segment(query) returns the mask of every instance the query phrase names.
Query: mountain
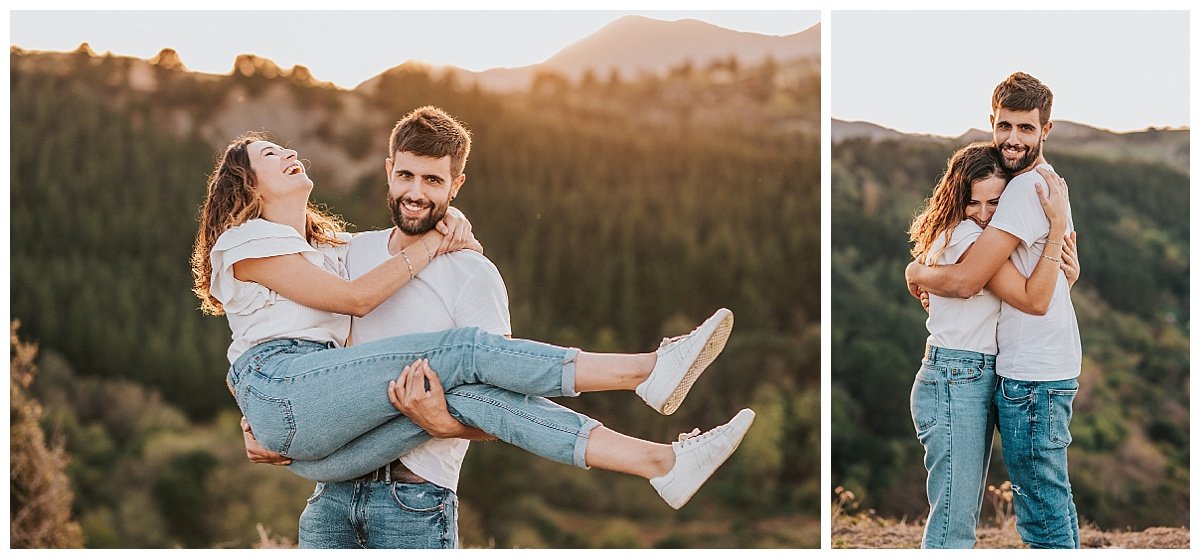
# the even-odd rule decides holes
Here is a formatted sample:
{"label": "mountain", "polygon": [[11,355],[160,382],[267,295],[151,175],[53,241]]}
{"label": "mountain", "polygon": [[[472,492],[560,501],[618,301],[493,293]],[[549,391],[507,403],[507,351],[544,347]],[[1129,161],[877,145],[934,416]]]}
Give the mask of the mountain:
{"label": "mountain", "polygon": [[834,145],[843,141],[854,138],[866,138],[874,141],[903,139],[909,137],[925,137],[931,139],[944,139],[940,137],[929,135],[914,135],[881,126],[873,123],[862,121],[843,121],[833,118],[831,130],[831,140]]}
{"label": "mountain", "polygon": [[639,16],[624,16],[589,36],[566,47],[542,63],[514,68],[498,68],[476,73],[463,71],[460,75],[466,82],[474,82],[487,89],[506,91],[525,89],[539,71],[554,71],[575,80],[591,69],[599,79],[607,79],[613,70],[623,78],[631,78],[643,72],[660,73],[689,62],[700,69],[716,61],[736,57],[738,64],[758,64],[769,56],[778,61],[820,60],[820,27],[818,23],[805,31],[785,36],[773,36],[730,30],[693,19],[666,21]]}
{"label": "mountain", "polygon": [[580,73],[589,68],[603,74],[613,67],[628,75],[641,70],[659,72],[690,59],[693,63],[703,65],[708,61],[735,56],[743,63],[756,63],[769,56],[782,60],[801,58],[818,59],[820,54],[819,24],[801,32],[786,36],[771,36],[754,33],[733,31],[693,19],[665,21],[638,16],[627,16],[617,20],[590,36],[566,47],[546,61],[542,66],[567,73]]}
{"label": "mountain", "polygon": [[[1139,131],[1119,133],[1071,121],[1056,120],[1050,136],[1046,142],[1048,153],[1060,152],[1096,157],[1111,161],[1127,159],[1143,162],[1164,164],[1174,170],[1187,174],[1190,168],[1189,143],[1190,129],[1149,128]],[[912,134],[898,131],[868,122],[833,119],[831,129],[832,144],[836,145],[848,140],[865,138],[873,141],[915,139],[940,142],[950,142],[958,147],[974,141],[983,141],[991,138],[991,134],[985,130],[971,129],[954,138],[928,134]]]}

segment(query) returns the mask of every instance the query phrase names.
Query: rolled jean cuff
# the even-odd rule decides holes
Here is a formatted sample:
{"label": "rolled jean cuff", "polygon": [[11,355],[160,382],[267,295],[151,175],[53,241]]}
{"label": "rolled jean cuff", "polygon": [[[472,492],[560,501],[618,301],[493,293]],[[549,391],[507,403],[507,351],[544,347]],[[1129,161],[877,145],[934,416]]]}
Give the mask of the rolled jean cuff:
{"label": "rolled jean cuff", "polygon": [[578,396],[580,393],[575,390],[576,370],[576,361],[581,349],[576,348],[565,348],[565,353],[563,357],[563,363],[561,387],[563,396],[572,397]]}
{"label": "rolled jean cuff", "polygon": [[600,422],[589,417],[583,416],[585,420],[578,432],[574,448],[574,462],[577,467],[587,470],[591,468],[586,463],[586,452],[587,446],[590,440],[590,434],[592,430],[602,425]]}

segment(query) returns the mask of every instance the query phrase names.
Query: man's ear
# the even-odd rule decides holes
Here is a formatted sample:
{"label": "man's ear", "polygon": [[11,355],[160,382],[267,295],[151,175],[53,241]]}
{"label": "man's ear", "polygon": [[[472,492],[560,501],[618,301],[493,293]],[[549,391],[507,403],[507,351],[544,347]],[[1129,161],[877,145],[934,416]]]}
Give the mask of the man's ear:
{"label": "man's ear", "polygon": [[989,115],[989,124],[990,128],[994,131],[995,127],[995,114],[993,111],[993,113]]}
{"label": "man's ear", "polygon": [[467,175],[464,173],[462,173],[452,181],[452,183],[449,195],[449,200],[454,200],[457,196],[459,191],[465,182]]}
{"label": "man's ear", "polygon": [[394,163],[391,157],[387,157],[389,158],[385,158],[385,176],[390,184],[390,176],[391,178]]}
{"label": "man's ear", "polygon": [[1042,138],[1044,142],[1050,134],[1051,130],[1053,127],[1053,121],[1047,121],[1042,128]]}

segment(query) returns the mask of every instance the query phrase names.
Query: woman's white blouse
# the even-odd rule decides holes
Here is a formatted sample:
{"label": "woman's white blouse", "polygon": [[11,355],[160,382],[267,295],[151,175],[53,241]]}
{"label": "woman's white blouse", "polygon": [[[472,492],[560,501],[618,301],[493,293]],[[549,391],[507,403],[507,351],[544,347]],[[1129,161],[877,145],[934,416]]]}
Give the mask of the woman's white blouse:
{"label": "woman's white blouse", "polygon": [[[264,341],[283,338],[298,338],[322,342],[333,342],[338,346],[344,346],[352,321],[349,316],[314,309],[298,304],[257,283],[240,281],[234,277],[233,265],[240,260],[300,253],[311,263],[343,278],[349,278],[344,263],[349,244],[337,246],[311,245],[292,227],[261,219],[254,219],[225,231],[217,240],[210,254],[212,268],[211,293],[224,307],[232,332],[232,342],[226,354],[231,364],[245,351]],[[343,239],[348,240],[350,235],[343,233]]]}
{"label": "woman's white blouse", "polygon": [[[1001,305],[1001,300],[985,288],[980,293],[969,299],[948,298],[930,294],[929,316],[927,320],[927,328],[929,332],[928,344],[942,348],[966,350],[993,355],[997,354],[997,328]],[[936,239],[928,254],[932,256],[945,244],[945,249],[937,258],[937,265],[949,265],[957,262],[983,231],[976,223],[968,219],[955,226],[947,245],[943,235]],[[927,256],[926,264],[931,265],[932,259]]]}

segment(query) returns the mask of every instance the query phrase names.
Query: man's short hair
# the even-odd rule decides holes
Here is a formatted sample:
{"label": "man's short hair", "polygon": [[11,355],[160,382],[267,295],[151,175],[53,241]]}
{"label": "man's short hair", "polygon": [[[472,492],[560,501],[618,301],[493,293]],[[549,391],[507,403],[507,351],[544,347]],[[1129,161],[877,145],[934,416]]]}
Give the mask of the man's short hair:
{"label": "man's short hair", "polygon": [[995,87],[992,99],[992,108],[993,114],[999,108],[1022,112],[1038,109],[1040,124],[1044,126],[1050,119],[1053,95],[1049,88],[1036,78],[1023,72],[1015,72]]}
{"label": "man's short hair", "polygon": [[452,178],[462,175],[470,149],[470,132],[460,123],[441,109],[433,106],[425,106],[413,110],[396,123],[390,136],[388,158],[394,157],[397,152],[410,152],[418,156],[437,158],[450,156]]}

